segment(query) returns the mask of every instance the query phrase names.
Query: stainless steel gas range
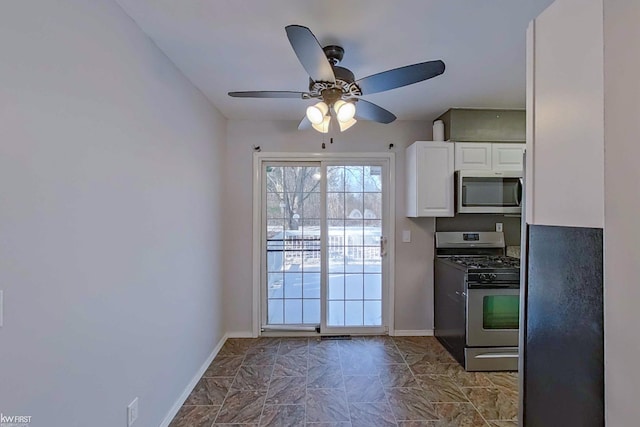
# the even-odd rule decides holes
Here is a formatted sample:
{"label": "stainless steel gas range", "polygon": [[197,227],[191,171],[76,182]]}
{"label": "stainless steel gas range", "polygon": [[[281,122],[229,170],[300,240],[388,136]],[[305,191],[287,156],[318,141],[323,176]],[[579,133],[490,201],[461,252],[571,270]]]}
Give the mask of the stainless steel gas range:
{"label": "stainless steel gas range", "polygon": [[519,279],[519,259],[504,256],[505,243],[503,232],[437,232],[436,237],[436,249],[434,290],[435,302],[435,336],[467,371],[516,371],[518,367]]}

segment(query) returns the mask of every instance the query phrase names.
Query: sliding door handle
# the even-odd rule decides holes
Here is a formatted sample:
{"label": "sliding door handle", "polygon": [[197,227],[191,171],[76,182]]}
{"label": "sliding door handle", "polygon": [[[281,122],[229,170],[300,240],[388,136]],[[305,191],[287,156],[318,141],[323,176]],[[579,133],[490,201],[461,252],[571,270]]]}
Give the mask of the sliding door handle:
{"label": "sliding door handle", "polygon": [[380,257],[382,257],[386,256],[387,252],[387,247],[386,249],[387,244],[387,240],[386,237],[381,236],[380,239]]}

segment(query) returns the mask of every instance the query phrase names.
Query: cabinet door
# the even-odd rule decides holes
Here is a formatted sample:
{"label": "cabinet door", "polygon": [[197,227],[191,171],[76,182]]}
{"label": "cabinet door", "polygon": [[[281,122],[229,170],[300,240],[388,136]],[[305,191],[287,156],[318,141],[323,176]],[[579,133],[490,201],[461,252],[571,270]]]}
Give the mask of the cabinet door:
{"label": "cabinet door", "polygon": [[449,217],[454,216],[454,195],[453,191],[454,151],[453,143],[443,142],[419,141],[413,144],[407,149],[407,217]]}
{"label": "cabinet door", "polygon": [[456,143],[455,144],[455,170],[492,170],[492,143],[475,143],[471,142],[467,143]]}
{"label": "cabinet door", "polygon": [[522,161],[525,144],[509,143],[494,143],[492,146],[492,164],[494,170],[522,170],[523,168]]}
{"label": "cabinet door", "polygon": [[[604,178],[605,122],[603,114],[607,84],[603,84],[605,65],[603,54],[603,16],[602,3],[595,0],[580,2],[580,19],[571,22],[570,36],[565,26],[574,2],[563,0],[556,3],[537,18],[529,35],[530,71],[528,94],[532,99],[527,100],[532,123],[528,141],[530,151],[527,156],[527,221],[531,224],[597,228],[604,227]],[[617,115],[610,110],[606,115],[613,118]],[[618,194],[622,194],[622,188],[612,188]],[[564,114],[569,106],[570,114]],[[623,86],[615,86],[621,91]]]}

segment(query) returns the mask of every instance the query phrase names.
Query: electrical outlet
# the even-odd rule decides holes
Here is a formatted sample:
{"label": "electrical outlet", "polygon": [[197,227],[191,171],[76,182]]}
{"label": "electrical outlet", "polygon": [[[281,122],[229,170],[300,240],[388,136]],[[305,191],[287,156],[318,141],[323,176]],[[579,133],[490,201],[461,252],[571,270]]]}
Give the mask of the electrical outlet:
{"label": "electrical outlet", "polygon": [[137,397],[128,405],[127,410],[127,426],[130,427],[134,424],[138,417],[138,397]]}
{"label": "electrical outlet", "polygon": [[496,232],[502,232],[503,230],[503,223],[496,223]]}

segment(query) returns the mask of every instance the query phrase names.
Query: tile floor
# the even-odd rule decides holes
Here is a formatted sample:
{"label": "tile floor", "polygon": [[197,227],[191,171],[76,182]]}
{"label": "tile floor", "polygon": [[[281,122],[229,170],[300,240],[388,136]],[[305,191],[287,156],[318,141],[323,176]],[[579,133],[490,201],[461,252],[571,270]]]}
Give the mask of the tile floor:
{"label": "tile floor", "polygon": [[517,427],[517,375],[513,373],[466,373],[433,337],[380,337],[355,337],[351,340],[321,340],[314,338],[279,338],[231,339],[227,341],[172,422],[170,427],[208,427],[222,425],[262,426],[348,426],[459,427],[470,426]]}

